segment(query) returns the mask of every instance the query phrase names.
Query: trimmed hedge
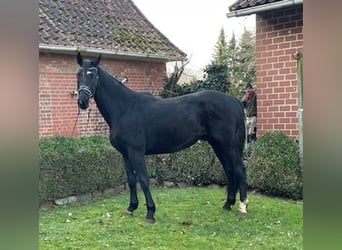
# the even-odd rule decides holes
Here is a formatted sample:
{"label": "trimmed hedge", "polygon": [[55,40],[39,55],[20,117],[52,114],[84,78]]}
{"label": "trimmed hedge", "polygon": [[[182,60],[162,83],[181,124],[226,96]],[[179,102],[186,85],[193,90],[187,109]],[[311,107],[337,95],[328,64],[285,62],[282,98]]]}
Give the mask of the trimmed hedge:
{"label": "trimmed hedge", "polygon": [[82,194],[99,190],[103,190],[123,184],[126,180],[126,175],[123,169],[122,164],[121,155],[110,146],[108,138],[101,136],[93,136],[89,137],[69,138],[61,137],[40,139],[39,144],[40,169],[39,182],[39,198],[41,203],[68,196]]}
{"label": "trimmed hedge", "polygon": [[[121,185],[127,182],[126,174],[121,156],[110,144],[108,138],[104,136],[92,136],[88,137],[70,138],[63,137],[47,138],[43,138],[39,140],[40,162],[39,187],[39,194],[40,204],[60,198],[97,191],[101,191]],[[219,184],[224,184],[226,181],[224,173],[222,168],[211,148],[206,142],[200,142],[187,149],[173,154],[155,155],[146,157],[146,163],[150,177],[155,178],[160,184],[166,181],[172,181],[178,183],[183,182],[194,185]]]}
{"label": "trimmed hedge", "polygon": [[[40,171],[39,176],[39,194],[40,204],[73,195],[78,195],[120,186],[127,183],[126,174],[121,156],[110,144],[107,136],[91,136],[74,138],[65,137],[41,138],[39,142]],[[270,135],[266,134],[256,142],[255,147],[246,165],[247,173],[247,181],[250,187],[260,189],[273,195],[284,196],[292,198],[302,198],[302,172],[299,166],[298,147],[292,139],[278,133],[271,133]],[[184,150],[170,154],[146,156],[146,163],[150,177],[155,179],[161,184],[165,181],[171,181],[177,183],[182,182],[193,185],[226,184],[226,178],[222,167],[208,143],[201,141]]]}
{"label": "trimmed hedge", "polygon": [[272,195],[297,199],[303,199],[303,170],[300,165],[299,152],[299,147],[296,141],[295,141],[281,131],[272,131],[265,134],[258,139],[254,145],[251,155],[247,162],[246,166],[248,183],[250,187],[259,189],[264,192]]}
{"label": "trimmed hedge", "polygon": [[205,142],[199,141],[199,142],[184,150],[170,154],[147,156],[146,159],[146,163],[151,177],[156,179],[160,184],[164,181],[171,181],[177,183],[183,182],[194,185],[224,184],[226,183],[226,178],[222,167],[209,144]]}

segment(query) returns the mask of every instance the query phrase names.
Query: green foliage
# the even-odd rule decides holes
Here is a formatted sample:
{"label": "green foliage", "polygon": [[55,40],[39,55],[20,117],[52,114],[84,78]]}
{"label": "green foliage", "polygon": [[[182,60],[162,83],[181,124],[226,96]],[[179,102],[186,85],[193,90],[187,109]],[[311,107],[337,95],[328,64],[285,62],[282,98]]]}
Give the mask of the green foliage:
{"label": "green foliage", "polygon": [[234,32],[233,32],[230,40],[226,43],[224,31],[221,29],[217,43],[215,46],[215,53],[213,56],[212,64],[218,64],[225,65],[225,69],[227,76],[227,81],[230,82],[229,91],[230,94],[239,98],[241,98],[243,93],[243,87],[244,83],[249,82],[254,83],[256,80],[256,55],[255,51],[256,43],[254,34],[252,32],[245,29],[243,34],[241,35],[240,39],[236,39]]}
{"label": "green foliage", "polygon": [[205,69],[206,74],[207,72],[207,77],[205,81],[206,85],[206,89],[211,89],[223,92],[225,93],[229,91],[229,84],[227,72],[226,67],[224,64],[211,64],[213,65],[208,65]]}
{"label": "green foliage", "polygon": [[[121,156],[110,144],[108,138],[104,136],[89,136],[91,137],[67,138],[63,137],[47,138],[41,138],[39,142],[40,171],[39,176],[39,198],[41,203],[73,195],[77,195],[115,187],[127,183],[126,175]],[[302,173],[299,167],[298,147],[293,140],[278,132],[266,134],[257,141],[255,148],[247,163],[247,173],[249,185],[254,188],[259,188],[270,194],[295,198],[302,198]],[[160,184],[165,181],[182,182],[194,185],[200,185],[217,184],[222,185],[226,184],[226,178],[222,167],[209,144],[200,140],[199,142],[184,150],[170,154],[146,156],[146,165],[151,178],[155,178]]]}
{"label": "green foliage", "polygon": [[[226,93],[229,88],[229,84],[227,75],[226,66],[217,64],[213,64],[206,66],[205,70],[207,76],[204,80],[200,80],[194,81],[188,84],[180,85],[176,84],[173,88],[173,96],[178,96],[192,93],[197,92],[203,90],[215,90],[220,91]],[[169,97],[171,96],[163,93],[169,92],[169,88],[166,84],[162,92],[164,97]]]}
{"label": "green foliage", "polygon": [[245,30],[240,40],[236,40],[234,33],[228,44],[226,41],[226,37],[223,29],[221,29],[215,48],[212,61],[210,64],[205,67],[204,72],[208,75],[202,80],[197,80],[181,85],[177,84],[178,80],[183,72],[185,64],[180,67],[175,67],[174,72],[170,77],[166,79],[166,83],[161,93],[161,97],[165,98],[197,92],[203,90],[216,90],[226,93],[228,92],[232,95],[241,98],[243,94],[243,86],[246,82],[255,83],[256,77],[256,72],[255,37],[252,32]]}
{"label": "green foliage", "polygon": [[226,63],[229,74],[228,76],[230,81],[230,82],[234,83],[240,81],[239,76],[238,57],[238,41],[235,36],[234,32],[233,31],[232,36],[228,43],[227,48],[227,61]]}
{"label": "green foliage", "polygon": [[175,62],[173,71],[170,75],[166,75],[164,79],[165,83],[161,92],[160,95],[163,98],[174,97],[182,94],[182,90],[181,86],[177,84],[180,78],[184,71],[185,66],[190,62],[187,60],[180,62],[180,65],[179,66],[177,61],[176,64]]}
{"label": "green foliage", "polygon": [[248,185],[253,188],[257,188],[269,194],[273,195],[299,199],[303,197],[303,190],[302,169],[300,166],[298,144],[292,139],[286,135],[281,131],[273,131],[265,134],[259,138],[256,142],[252,153],[246,164]]}
{"label": "green foliage", "polygon": [[255,83],[256,79],[256,53],[255,51],[256,47],[256,43],[254,35],[252,32],[245,29],[240,39],[238,53],[239,68],[241,80],[245,83],[249,82],[251,83]]}
{"label": "green foliage", "polygon": [[209,144],[205,142],[199,141],[199,142],[184,150],[175,153],[162,155],[150,156],[147,157],[147,164],[151,177],[155,178],[160,184],[164,181],[172,181],[178,183],[182,182],[194,185],[224,184],[226,183],[226,178],[222,167]]}
{"label": "green foliage", "polygon": [[225,65],[227,64],[228,55],[227,50],[228,46],[226,40],[226,36],[223,28],[221,28],[218,40],[215,46],[214,54],[213,56],[213,60],[212,64]]}
{"label": "green foliage", "polygon": [[[46,138],[40,139],[39,144],[40,169],[39,178],[39,195],[40,203],[73,195],[77,195],[115,187],[127,183],[125,170],[120,153],[115,150],[110,144],[108,138],[104,136],[89,136],[91,137],[68,138],[64,137]],[[149,173],[152,178],[156,178],[159,183],[166,181],[183,182],[194,185],[219,184],[224,184],[226,180],[223,170],[211,148],[206,142],[200,142],[187,149],[173,154],[155,155],[146,157],[146,163]]]}
{"label": "green foliage", "polygon": [[193,82],[189,85],[184,85],[184,93],[189,94],[187,93],[192,93],[197,92],[203,90],[215,90],[220,91],[225,93],[228,91],[229,87],[229,83],[227,80],[227,75],[226,66],[224,65],[216,64],[212,64],[207,66],[206,67],[204,71],[205,71],[207,75],[205,79]]}
{"label": "green foliage", "polygon": [[108,138],[101,136],[90,136],[92,137],[69,138],[64,137],[46,138],[39,139],[39,162],[40,166],[39,181],[39,198],[41,203],[59,198],[101,190],[120,185],[126,180],[126,176],[122,168],[121,156],[110,146]]}

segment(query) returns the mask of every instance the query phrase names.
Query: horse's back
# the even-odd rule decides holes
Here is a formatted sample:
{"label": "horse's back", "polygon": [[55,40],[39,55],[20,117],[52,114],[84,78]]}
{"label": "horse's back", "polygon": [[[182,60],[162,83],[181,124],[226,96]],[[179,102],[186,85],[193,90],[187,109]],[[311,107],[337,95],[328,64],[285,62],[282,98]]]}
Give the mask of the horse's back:
{"label": "horse's back", "polygon": [[162,127],[172,123],[176,123],[183,124],[183,126],[196,126],[195,122],[202,126],[206,124],[210,121],[216,121],[222,124],[235,123],[240,123],[244,118],[244,112],[242,104],[236,97],[214,90],[204,90],[202,91],[177,97],[162,99],[155,98],[147,95],[142,98],[142,102],[137,105],[138,111],[144,117],[144,121],[148,123],[163,123]]}
{"label": "horse's back", "polygon": [[209,90],[172,98],[162,99],[153,99],[147,98],[139,105],[140,109],[139,114],[142,118],[146,139],[146,146],[147,152],[152,153],[172,152],[180,150],[189,146],[200,139],[207,140],[220,140],[220,143],[230,143],[236,137],[235,133],[242,121],[243,111],[240,101],[235,98],[221,92]]}
{"label": "horse's back", "polygon": [[235,119],[237,122],[243,118],[244,118],[244,112],[243,107],[240,101],[235,97],[218,91],[210,90],[198,92],[198,101],[202,107],[206,112],[209,116],[215,114],[218,119],[225,120],[230,120],[232,123]]}

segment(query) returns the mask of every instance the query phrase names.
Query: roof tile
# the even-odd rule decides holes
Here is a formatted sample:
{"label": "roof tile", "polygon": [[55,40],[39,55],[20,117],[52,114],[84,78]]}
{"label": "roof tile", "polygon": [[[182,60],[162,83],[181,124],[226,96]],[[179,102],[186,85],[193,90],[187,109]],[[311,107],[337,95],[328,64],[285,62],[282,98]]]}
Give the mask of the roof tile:
{"label": "roof tile", "polygon": [[151,24],[131,0],[58,0],[39,0],[39,35],[40,43],[51,45],[76,46],[80,47],[102,49],[138,53],[146,53],[169,58],[175,58],[184,59],[187,55],[168,40],[170,39],[166,37]]}
{"label": "roof tile", "polygon": [[234,11],[242,9],[244,9],[252,7],[259,5],[262,5],[274,2],[284,1],[282,0],[239,0],[229,7],[230,12],[231,11]]}

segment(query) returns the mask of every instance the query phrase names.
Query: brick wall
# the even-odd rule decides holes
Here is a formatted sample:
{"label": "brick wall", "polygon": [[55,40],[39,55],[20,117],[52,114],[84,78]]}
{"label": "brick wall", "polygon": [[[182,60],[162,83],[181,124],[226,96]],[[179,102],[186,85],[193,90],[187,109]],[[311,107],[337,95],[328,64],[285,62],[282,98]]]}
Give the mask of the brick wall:
{"label": "brick wall", "polygon": [[281,130],[290,136],[294,137],[298,137],[297,98],[297,86],[296,61],[293,56],[299,51],[303,52],[303,10],[301,4],[296,6],[270,11],[256,15],[256,38],[257,44],[256,48],[257,68],[257,85],[256,83],[258,98],[258,119],[257,123],[259,136],[270,130]]}
{"label": "brick wall", "polygon": [[[107,125],[98,111],[94,102],[90,103],[91,111],[81,111],[77,119],[78,110],[76,97],[71,95],[70,92],[76,90],[76,72],[79,67],[76,62],[75,55],[67,55],[44,53],[40,53],[39,58],[39,137],[58,136],[72,136],[98,134],[103,134],[108,133],[108,129]],[[131,88],[140,91],[146,91],[158,96],[161,90],[166,68],[164,63],[137,61],[123,60],[104,58],[101,61],[101,65],[111,73],[116,75],[120,79],[128,77],[127,85]]]}

